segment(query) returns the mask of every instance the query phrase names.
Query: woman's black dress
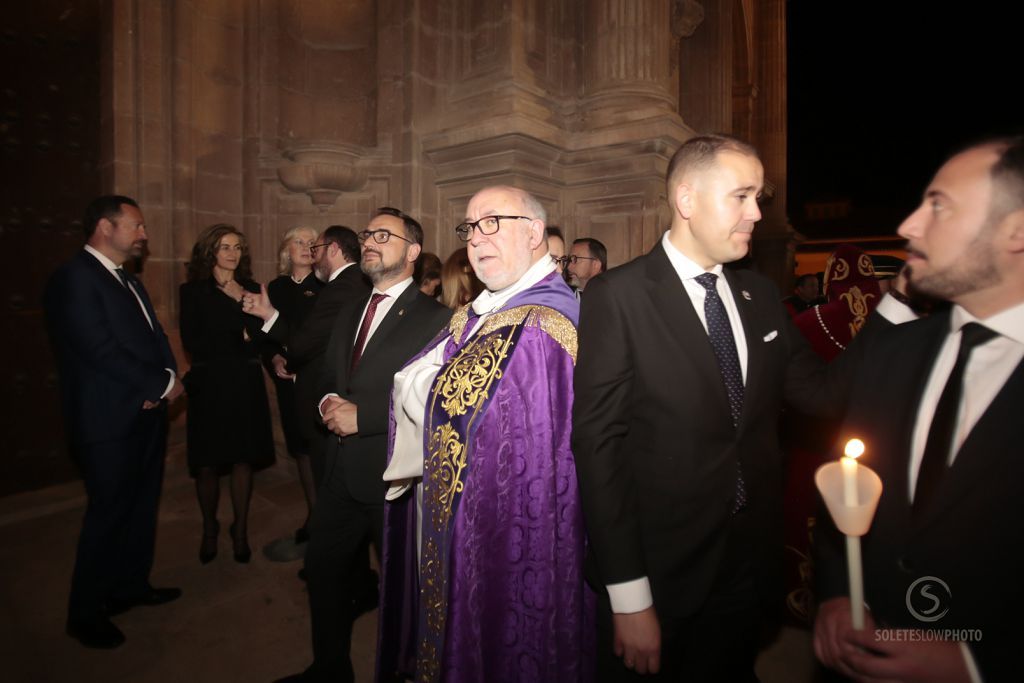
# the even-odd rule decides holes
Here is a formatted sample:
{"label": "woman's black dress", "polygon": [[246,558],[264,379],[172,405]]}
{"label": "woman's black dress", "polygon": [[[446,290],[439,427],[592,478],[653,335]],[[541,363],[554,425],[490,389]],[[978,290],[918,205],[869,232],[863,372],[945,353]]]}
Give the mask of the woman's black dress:
{"label": "woman's black dress", "polygon": [[[272,465],[275,456],[270,414],[259,350],[261,320],[243,313],[240,304],[220,290],[212,279],[182,283],[180,290],[180,332],[184,348],[191,358],[191,368],[185,378],[187,397],[187,449],[189,468],[194,477],[200,467],[213,467],[224,473],[235,463],[248,463],[255,469]],[[240,285],[250,292],[259,292],[259,286],[251,281],[240,281]]]}
{"label": "woman's black dress", "polygon": [[[298,284],[290,275],[283,275],[270,282],[267,289],[272,304],[279,312],[281,319],[287,322],[289,329],[294,330],[298,328],[312,310],[317,296],[323,285],[312,272]],[[277,353],[287,358],[287,350],[272,340],[265,339],[263,350],[264,363],[274,382],[283,431],[288,452],[292,456],[310,454],[310,446],[299,427],[299,413],[296,404],[294,380],[277,378],[272,365],[272,359]]]}

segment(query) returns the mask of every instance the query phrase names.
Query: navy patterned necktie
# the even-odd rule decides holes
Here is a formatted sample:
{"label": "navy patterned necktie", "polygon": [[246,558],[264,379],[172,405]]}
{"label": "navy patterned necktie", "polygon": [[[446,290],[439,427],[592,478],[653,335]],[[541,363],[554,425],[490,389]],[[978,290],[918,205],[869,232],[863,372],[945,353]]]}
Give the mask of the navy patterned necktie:
{"label": "navy patterned necktie", "polygon": [[[712,346],[726,390],[732,419],[734,427],[738,425],[743,403],[744,389],[742,373],[732,328],[725,308],[716,288],[718,276],[713,273],[704,273],[694,279],[706,290],[704,310],[709,340]],[[738,511],[746,505],[746,490],[741,468],[737,460],[736,498],[734,512]]]}
{"label": "navy patterned necktie", "polygon": [[993,330],[976,323],[968,323],[962,327],[960,344],[955,363],[938,401],[928,434],[917,478],[912,507],[913,514],[918,515],[929,506],[946,472],[956,430],[964,381],[964,373],[973,349],[998,336]]}

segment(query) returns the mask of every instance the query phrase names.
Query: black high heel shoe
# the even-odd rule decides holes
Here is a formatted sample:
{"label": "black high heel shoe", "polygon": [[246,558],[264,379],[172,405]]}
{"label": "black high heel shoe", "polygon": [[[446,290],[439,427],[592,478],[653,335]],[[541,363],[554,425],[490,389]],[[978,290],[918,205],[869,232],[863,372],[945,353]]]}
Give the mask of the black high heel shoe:
{"label": "black high heel shoe", "polygon": [[215,523],[212,535],[204,533],[201,542],[199,553],[199,559],[202,565],[208,564],[216,557],[218,550],[219,523]]}
{"label": "black high heel shoe", "polygon": [[234,560],[239,563],[249,563],[252,553],[246,537],[238,538],[235,533],[235,526],[233,523],[230,528],[233,545],[233,552]]}

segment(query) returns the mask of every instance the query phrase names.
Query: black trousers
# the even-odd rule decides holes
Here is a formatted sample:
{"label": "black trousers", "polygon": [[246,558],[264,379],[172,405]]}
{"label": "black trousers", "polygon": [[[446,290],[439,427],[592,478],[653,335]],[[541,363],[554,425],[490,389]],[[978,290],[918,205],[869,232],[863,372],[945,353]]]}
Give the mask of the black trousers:
{"label": "black trousers", "polygon": [[379,505],[362,503],[352,497],[346,485],[341,464],[334,458],[330,465],[324,484],[320,487],[309,525],[310,536],[305,557],[305,566],[310,605],[314,662],[305,674],[314,681],[353,681],[353,671],[350,656],[350,646],[353,622],[358,615],[357,603],[364,598],[367,591],[376,591],[376,585],[367,585],[377,579],[369,570],[368,543],[373,543],[379,561],[383,530],[383,488]]}
{"label": "black trousers", "polygon": [[167,426],[165,409],[160,407],[141,413],[133,433],[121,440],[75,446],[73,452],[84,480],[88,501],[78,545],[69,601],[69,619],[87,621],[100,617],[107,599],[132,599],[150,590],[149,577],[153,562],[158,505],[163,476]]}
{"label": "black trousers", "polygon": [[640,675],[625,667],[621,658],[614,655],[614,630],[609,599],[605,591],[600,592],[597,620],[598,632],[598,680],[602,682],[632,682],[739,683],[757,682],[754,669],[764,617],[754,586],[749,555],[749,531],[746,527],[745,513],[740,513],[733,518],[721,567],[711,594],[698,613],[684,617],[659,616],[661,631],[661,667],[658,676]]}

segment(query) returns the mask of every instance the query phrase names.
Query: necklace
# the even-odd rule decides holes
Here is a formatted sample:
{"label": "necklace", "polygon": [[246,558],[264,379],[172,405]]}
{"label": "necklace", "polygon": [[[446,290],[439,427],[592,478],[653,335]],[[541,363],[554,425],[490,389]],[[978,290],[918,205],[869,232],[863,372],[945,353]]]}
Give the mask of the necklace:
{"label": "necklace", "polygon": [[222,289],[224,288],[233,281],[233,279],[229,279],[223,282],[220,281],[215,278],[214,277],[217,287]]}
{"label": "necklace", "polygon": [[828,337],[839,349],[844,350],[847,348],[834,338],[826,326],[820,314],[820,306],[814,306],[814,311],[819,325]]}

